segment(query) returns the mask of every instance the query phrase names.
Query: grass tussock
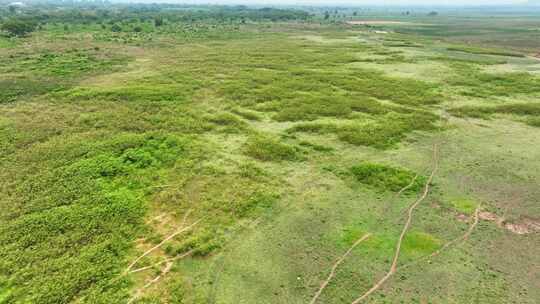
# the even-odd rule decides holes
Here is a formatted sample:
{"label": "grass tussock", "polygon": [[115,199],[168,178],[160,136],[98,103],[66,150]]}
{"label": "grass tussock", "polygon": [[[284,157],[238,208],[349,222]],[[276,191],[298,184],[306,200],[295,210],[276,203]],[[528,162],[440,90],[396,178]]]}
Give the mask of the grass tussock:
{"label": "grass tussock", "polygon": [[339,129],[338,125],[334,123],[333,123],[308,122],[310,123],[303,123],[297,124],[293,127],[287,130],[288,133],[302,132],[305,133],[317,133],[324,134],[338,131]]}
{"label": "grass tussock", "polygon": [[514,104],[506,104],[495,106],[466,106],[455,108],[450,110],[450,113],[459,117],[487,118],[494,114],[511,114],[521,116],[534,116],[529,119],[534,119],[540,115],[540,103],[516,103]]}
{"label": "grass tussock", "polygon": [[413,114],[401,114],[391,113],[381,118],[377,121],[372,123],[345,126],[337,132],[338,137],[343,141],[356,145],[369,146],[380,149],[384,149],[393,147],[403,139],[409,133],[418,130],[431,130],[435,129],[436,116],[428,113],[421,112]]}
{"label": "grass tussock", "polygon": [[483,66],[496,65],[507,64],[508,62],[507,60],[503,59],[484,56],[480,57],[468,57],[464,58],[464,57],[440,55],[429,57],[429,60],[437,61],[449,64],[471,64]]}
{"label": "grass tussock", "polygon": [[281,121],[306,121],[315,120],[322,117],[328,117],[345,118],[356,112],[372,114],[382,114],[388,111],[381,103],[371,98],[359,95],[344,95],[338,94],[327,96],[318,94],[306,93],[302,97],[285,102],[273,117],[274,120]]}
{"label": "grass tussock", "polygon": [[491,49],[475,47],[467,46],[460,47],[458,46],[455,46],[447,48],[447,50],[451,51],[469,53],[469,54],[486,55],[504,56],[511,57],[519,57],[521,58],[526,57],[524,54],[508,51]]}
{"label": "grass tussock", "polygon": [[86,76],[111,72],[126,64],[130,59],[125,56],[120,56],[110,52],[105,52],[96,47],[89,49],[74,49],[61,51],[38,50],[31,52],[26,51],[13,53],[8,56],[1,56],[0,73],[7,76],[0,79],[0,104],[21,100],[62,90],[72,87],[77,81]]}
{"label": "grass tussock", "polygon": [[474,97],[485,98],[496,96],[511,96],[521,94],[526,94],[531,95],[540,93],[540,77],[534,75],[529,73],[516,72],[510,73],[500,73],[494,74],[481,71],[480,68],[470,64],[454,63],[452,66],[457,75],[448,80],[450,85],[463,88],[462,95]]}
{"label": "grass tussock", "polygon": [[380,64],[390,64],[409,63],[415,63],[416,61],[415,59],[411,58],[402,55],[396,54],[392,54],[394,55],[387,56],[383,58],[363,58],[358,61],[362,62]]}
{"label": "grass tussock", "polygon": [[540,127],[540,117],[528,117],[530,118],[526,119],[526,123],[531,126],[536,127]]}
{"label": "grass tussock", "polygon": [[335,149],[331,147],[326,146],[317,144],[311,142],[305,141],[301,141],[299,144],[300,146],[312,149],[313,150],[319,152],[333,152]]}
{"label": "grass tussock", "polygon": [[396,40],[394,41],[388,41],[383,43],[383,46],[387,47],[406,48],[423,48],[424,46],[420,44],[410,41],[404,41]]}
{"label": "grass tussock", "polygon": [[375,99],[385,100],[404,105],[430,105],[439,103],[442,97],[437,85],[407,78],[400,78],[390,77],[376,71],[355,68],[351,71],[322,72],[306,69],[290,72],[274,71],[255,74],[251,72],[241,73],[231,83],[224,83],[220,90],[233,104],[268,112],[276,111],[275,120],[282,121],[312,120],[318,117],[343,117],[354,111],[355,107],[365,108],[369,107],[374,111]]}
{"label": "grass tussock", "polygon": [[260,135],[250,137],[244,146],[244,153],[249,156],[262,161],[297,161],[303,159],[300,151],[297,147],[283,143],[275,138]]}
{"label": "grass tussock", "polygon": [[252,121],[261,121],[262,119],[262,117],[258,112],[241,108],[235,108],[231,110],[231,112],[245,119]]}
{"label": "grass tussock", "polygon": [[379,149],[386,149],[394,147],[410,133],[414,131],[429,131],[435,129],[438,118],[439,117],[429,112],[419,111],[415,111],[407,114],[393,112],[377,117],[370,121],[364,122],[344,123],[340,124],[336,123],[327,123],[315,122],[298,124],[288,130],[289,133],[301,132],[306,133],[329,134],[334,134],[342,141],[353,145],[373,147]]}
{"label": "grass tussock", "polygon": [[223,112],[221,113],[209,116],[207,118],[209,122],[214,124],[219,127],[219,130],[226,133],[237,133],[243,131],[247,127],[247,123],[235,115],[227,112]]}
{"label": "grass tussock", "polygon": [[426,180],[422,175],[415,178],[416,174],[410,170],[373,163],[365,162],[355,166],[350,169],[351,173],[356,180],[377,190],[378,191],[388,191],[397,192],[412,183],[412,186],[405,192],[410,193],[415,193],[422,188]]}
{"label": "grass tussock", "polygon": [[62,88],[62,84],[46,79],[34,79],[26,77],[15,77],[17,78],[0,79],[0,104],[9,103],[26,98],[42,95]]}
{"label": "grass tussock", "polygon": [[193,87],[182,84],[163,84],[157,85],[152,82],[147,84],[134,84],[120,87],[100,88],[81,87],[56,93],[53,97],[58,97],[72,100],[91,101],[96,99],[101,100],[124,102],[184,102],[189,101],[194,91]]}
{"label": "grass tussock", "polygon": [[124,65],[129,58],[102,51],[98,48],[96,49],[73,49],[60,52],[47,51],[38,53],[27,54],[23,53],[13,55],[7,58],[4,66],[2,70],[9,73],[18,72],[29,72],[45,76],[66,77],[73,77],[96,72],[110,71],[116,67]]}

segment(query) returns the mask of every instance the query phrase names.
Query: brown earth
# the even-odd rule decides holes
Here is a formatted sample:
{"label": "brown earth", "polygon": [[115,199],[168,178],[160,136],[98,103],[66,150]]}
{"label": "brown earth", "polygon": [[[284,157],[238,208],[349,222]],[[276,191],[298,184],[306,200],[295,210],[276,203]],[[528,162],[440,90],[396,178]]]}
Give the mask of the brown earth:
{"label": "brown earth", "polygon": [[528,218],[524,218],[519,221],[521,222],[509,223],[511,222],[506,222],[504,218],[490,212],[484,211],[485,212],[480,212],[479,217],[483,220],[497,223],[498,227],[504,228],[511,232],[516,234],[523,235],[531,233],[540,231],[540,221]]}

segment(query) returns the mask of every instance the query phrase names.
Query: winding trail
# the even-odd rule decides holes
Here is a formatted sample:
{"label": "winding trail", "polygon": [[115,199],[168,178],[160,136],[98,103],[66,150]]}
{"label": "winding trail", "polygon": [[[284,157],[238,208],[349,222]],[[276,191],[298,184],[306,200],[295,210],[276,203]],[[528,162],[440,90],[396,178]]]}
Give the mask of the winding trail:
{"label": "winding trail", "polygon": [[176,236],[182,233],[191,229],[203,220],[205,218],[201,218],[190,225],[186,227],[180,229],[175,232],[167,237],[157,245],[148,250],[132,262],[125,271],[125,273],[129,273],[130,271],[137,263],[139,261],[144,257],[160,247],[165,243]]}
{"label": "winding trail", "polygon": [[171,269],[173,265],[173,262],[168,262],[165,266],[161,271],[161,273],[147,283],[142,287],[136,291],[135,295],[130,298],[127,303],[127,304],[131,304],[132,303],[143,295],[145,290],[157,282],[168,273]]}
{"label": "winding trail", "polygon": [[369,234],[366,234],[355,242],[336,262],[333,266],[329,275],[326,280],[322,283],[318,291],[314,296],[310,302],[310,304],[315,304],[318,298],[319,298],[323,291],[335,275],[335,273],[338,267],[353,250],[362,242],[367,239],[372,235],[368,233]]}
{"label": "winding trail", "polygon": [[429,255],[420,258],[416,260],[402,266],[398,268],[398,270],[407,268],[411,266],[415,265],[424,260],[429,259],[435,257],[439,255],[455,243],[462,242],[466,241],[470,236],[476,227],[479,221],[479,214],[481,210],[481,207],[478,207],[475,211],[474,215],[474,219],[473,221],[465,233],[461,236],[455,239],[448,242],[439,249]]}
{"label": "winding trail", "polygon": [[194,251],[193,249],[189,251],[187,251],[187,252],[177,256],[163,260],[157,263],[137,269],[129,271],[129,274],[134,273],[140,272],[146,270],[151,269],[162,264],[171,262],[182,259],[191,255]]}
{"label": "winding trail", "polygon": [[403,228],[400,236],[397,242],[394,257],[389,271],[365,293],[361,296],[352,302],[352,304],[357,304],[363,301],[373,293],[379,289],[385,282],[397,272],[397,266],[399,258],[401,251],[401,247],[406,234],[410,227],[413,217],[413,213],[417,206],[426,198],[429,193],[431,184],[435,175],[438,170],[439,166],[439,149],[438,144],[434,144],[433,151],[433,168],[431,173],[427,181],[426,181],[422,195],[409,207],[408,212],[407,220]]}
{"label": "winding trail", "polygon": [[406,191],[413,186],[418,177],[418,174],[415,175],[415,176],[408,185],[401,189],[396,195],[396,197],[400,197],[402,193]]}
{"label": "winding trail", "polygon": [[[319,289],[312,299],[309,304],[315,304],[318,299],[324,290],[333,278],[338,267],[350,254],[360,243],[364,241],[372,235],[367,233],[355,242],[349,249],[345,254],[340,257],[333,266],[329,275],[325,281],[321,285]],[[409,184],[402,188],[395,196],[396,198],[400,197],[403,193],[413,186],[419,175],[417,173]]]}

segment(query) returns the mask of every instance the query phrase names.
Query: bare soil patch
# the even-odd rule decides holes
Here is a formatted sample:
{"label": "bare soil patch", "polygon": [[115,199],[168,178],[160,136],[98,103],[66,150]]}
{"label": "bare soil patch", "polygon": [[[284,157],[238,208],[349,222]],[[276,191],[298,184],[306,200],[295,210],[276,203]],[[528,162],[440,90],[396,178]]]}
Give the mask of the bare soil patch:
{"label": "bare soil patch", "polygon": [[519,223],[505,223],[504,227],[508,230],[516,234],[523,235],[540,231],[540,221],[536,221],[531,219],[524,219]]}
{"label": "bare soil patch", "polygon": [[488,221],[496,221],[500,218],[495,214],[490,212],[484,211],[482,213],[481,211],[479,215],[480,219]]}
{"label": "bare soil patch", "polygon": [[469,218],[467,215],[463,214],[459,214],[457,217],[457,220],[461,222],[468,222]]}
{"label": "bare soil patch", "polygon": [[531,233],[540,231],[540,221],[527,218],[522,219],[521,221],[516,223],[506,222],[504,218],[492,213],[484,211],[485,212],[480,212],[479,217],[483,220],[497,223],[498,226],[518,235],[523,235]]}
{"label": "bare soil patch", "polygon": [[530,233],[530,231],[527,225],[523,224],[518,224],[506,223],[505,226],[506,229],[516,234],[522,235]]}

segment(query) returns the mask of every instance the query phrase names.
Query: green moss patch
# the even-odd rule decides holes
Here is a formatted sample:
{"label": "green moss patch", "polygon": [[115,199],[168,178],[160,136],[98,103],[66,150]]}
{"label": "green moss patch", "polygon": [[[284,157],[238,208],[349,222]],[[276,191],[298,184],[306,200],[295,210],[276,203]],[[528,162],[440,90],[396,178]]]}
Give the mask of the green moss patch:
{"label": "green moss patch", "polygon": [[467,214],[473,214],[475,210],[478,205],[478,203],[474,201],[469,199],[462,198],[460,199],[456,199],[451,201],[452,206],[457,210],[460,212]]}
{"label": "green moss patch", "polygon": [[410,231],[405,237],[402,248],[405,255],[415,258],[428,255],[432,253],[441,247],[442,241],[438,239],[432,235],[427,233],[415,231]]}

